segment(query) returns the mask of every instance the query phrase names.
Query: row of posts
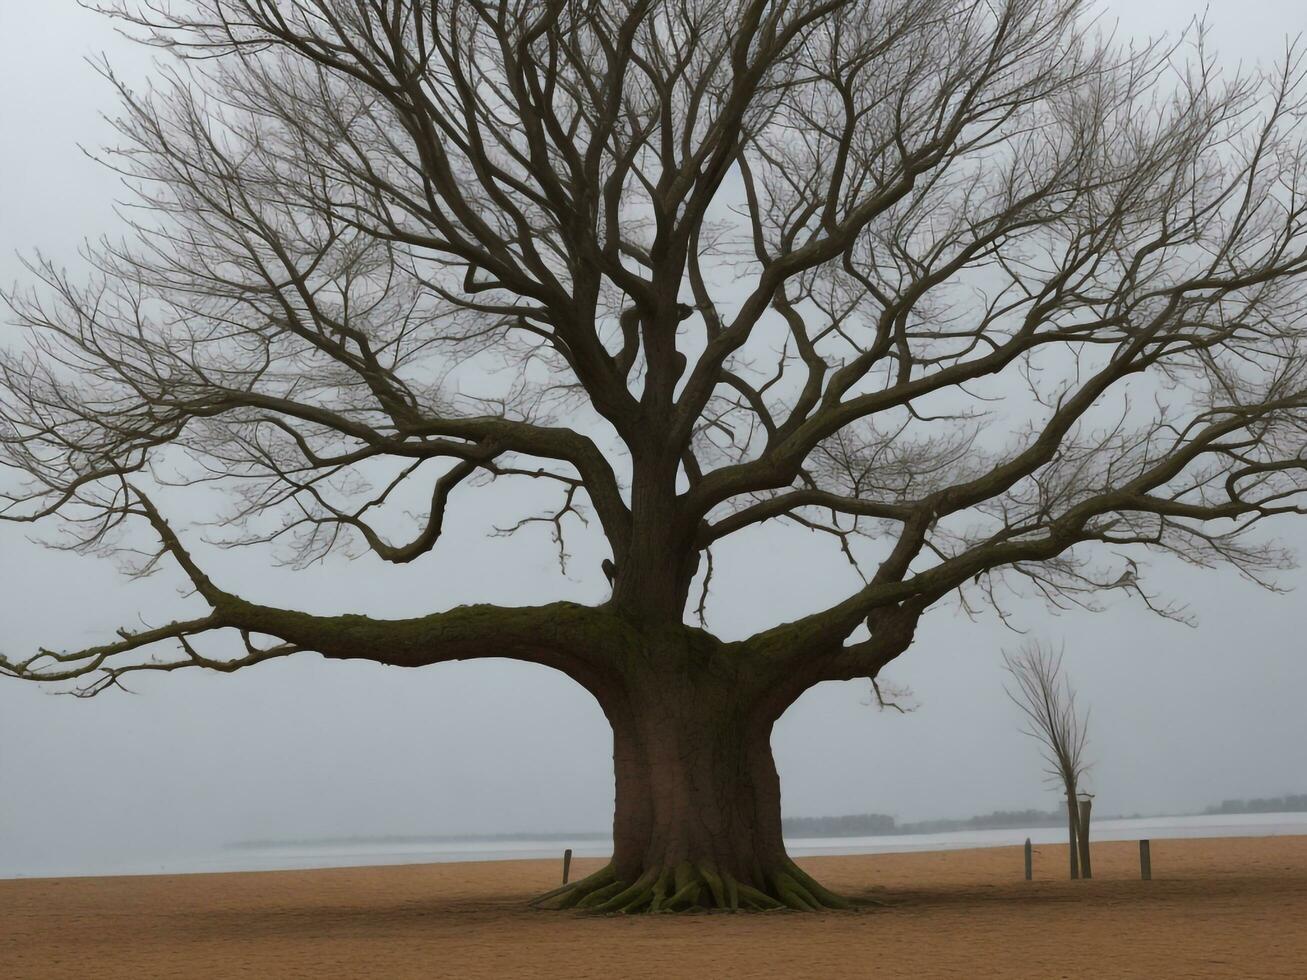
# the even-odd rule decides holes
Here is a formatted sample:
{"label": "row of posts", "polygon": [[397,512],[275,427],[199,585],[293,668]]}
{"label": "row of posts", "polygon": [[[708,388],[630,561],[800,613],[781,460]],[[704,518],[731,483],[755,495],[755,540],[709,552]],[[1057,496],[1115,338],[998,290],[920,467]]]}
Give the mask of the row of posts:
{"label": "row of posts", "polygon": [[[1151,864],[1150,841],[1145,839],[1139,841],[1140,876],[1142,880],[1151,880]],[[1033,852],[1031,840],[1027,837],[1024,847],[1025,880],[1032,880],[1033,874]],[[1082,845],[1085,857],[1083,864],[1085,878],[1091,877],[1088,856],[1088,836],[1086,831],[1082,836]],[[1073,871],[1072,878],[1076,877]]]}
{"label": "row of posts", "polygon": [[[1081,831],[1078,842],[1081,853],[1081,866],[1085,878],[1091,878],[1088,831],[1091,802],[1084,799],[1081,803]],[[1139,851],[1141,878],[1145,880],[1151,880],[1150,840],[1139,840]],[[1032,880],[1033,872],[1033,852],[1031,839],[1027,837],[1024,848],[1025,880]],[[569,848],[565,850],[563,860],[563,883],[568,884],[573,851]],[[1072,878],[1076,877],[1076,849],[1072,848]]]}

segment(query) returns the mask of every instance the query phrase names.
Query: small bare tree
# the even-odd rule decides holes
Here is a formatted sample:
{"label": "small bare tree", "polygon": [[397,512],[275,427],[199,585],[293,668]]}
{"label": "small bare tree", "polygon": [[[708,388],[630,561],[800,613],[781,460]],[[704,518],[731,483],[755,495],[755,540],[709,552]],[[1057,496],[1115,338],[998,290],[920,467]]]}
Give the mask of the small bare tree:
{"label": "small bare tree", "polygon": [[1082,828],[1077,803],[1079,783],[1089,766],[1084,757],[1087,740],[1088,712],[1080,714],[1074,688],[1062,672],[1063,652],[1055,652],[1038,642],[1023,647],[1017,654],[1004,653],[1004,662],[1014,681],[1014,687],[1005,689],[1009,697],[1022,711],[1030,724],[1024,731],[1041,744],[1049,781],[1061,786],[1065,793],[1068,811],[1071,879],[1079,878],[1081,860],[1089,877],[1087,855],[1078,855],[1078,847],[1087,851],[1087,828]]}

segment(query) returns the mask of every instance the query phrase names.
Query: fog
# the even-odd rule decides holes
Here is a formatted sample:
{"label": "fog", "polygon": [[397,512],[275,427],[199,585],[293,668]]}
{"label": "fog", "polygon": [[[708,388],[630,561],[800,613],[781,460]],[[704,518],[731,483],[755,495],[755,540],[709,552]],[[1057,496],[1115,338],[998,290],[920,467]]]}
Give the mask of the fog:
{"label": "fog", "polygon": [[[612,816],[611,736],[595,701],[569,679],[544,668],[499,661],[448,664],[414,671],[302,655],[228,675],[186,671],[137,679],[131,689],[81,701],[0,677],[0,874],[140,862],[143,867],[228,841],[353,835],[489,833],[604,829]],[[1160,619],[1122,595],[1104,613],[1052,615],[1035,601],[1014,609],[1019,627],[1066,646],[1066,667],[1091,710],[1090,783],[1102,814],[1189,812],[1224,798],[1307,792],[1307,666],[1302,569],[1282,575],[1283,595],[1260,589],[1228,570],[1203,572],[1154,558],[1145,567],[1150,588],[1189,606],[1199,621],[1193,628]],[[1018,711],[1004,698],[1000,651],[1023,640],[990,614],[973,621],[946,603],[926,617],[913,649],[885,670],[889,681],[912,689],[917,709],[906,715],[874,708],[868,682],[825,684],[805,694],[780,721],[774,738],[787,815],[886,812],[906,821],[1054,804],[1033,743],[1020,733]],[[117,37],[108,22],[69,1],[0,2],[0,283],[26,279],[16,254],[40,250],[75,265],[78,242],[117,230],[117,180],[80,151],[111,139],[100,113],[114,111],[113,95],[83,58],[104,51],[126,78],[148,78],[150,55]],[[570,578],[560,577],[547,533],[509,541],[484,535],[498,517],[496,492],[466,496],[435,555],[398,569],[373,560],[334,561],[302,571],[271,567],[260,552],[202,552],[213,576],[249,595],[320,611],[410,616],[472,601],[527,603],[555,597],[599,602],[606,594],[597,541],[578,538]],[[179,607],[181,579],[170,572],[129,584],[110,561],[56,552],[29,540],[29,527],[0,524],[0,651],[14,658],[38,647],[85,647],[146,615],[157,624]],[[848,568],[828,538],[770,527],[719,556],[713,629],[737,636],[828,604],[853,589]],[[1230,62],[1274,58],[1307,21],[1300,1],[1215,2],[1208,8],[1214,43]],[[1188,3],[1117,4],[1103,8],[1130,35],[1181,27],[1195,10]],[[1307,534],[1304,521],[1267,528],[1302,551]]]}

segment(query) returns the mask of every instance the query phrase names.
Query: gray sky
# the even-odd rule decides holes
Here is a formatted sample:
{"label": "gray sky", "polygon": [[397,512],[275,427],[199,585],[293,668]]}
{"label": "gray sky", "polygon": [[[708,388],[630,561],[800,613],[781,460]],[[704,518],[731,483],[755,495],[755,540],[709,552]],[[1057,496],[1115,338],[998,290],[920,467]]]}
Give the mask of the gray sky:
{"label": "gray sky", "polygon": [[[596,703],[570,680],[543,668],[495,661],[405,671],[303,656],[230,675],[182,672],[139,680],[135,697],[114,693],[85,702],[17,682],[0,682],[0,871],[79,868],[178,854],[241,838],[604,828],[612,815],[611,737]],[[1289,595],[1270,595],[1226,571],[1201,573],[1154,560],[1149,581],[1200,615],[1196,630],[1161,620],[1124,601],[1103,614],[1051,617],[1036,603],[1019,608],[1020,622],[1035,634],[1066,643],[1068,668],[1091,709],[1092,782],[1102,813],[1191,810],[1226,797],[1307,792],[1307,684],[1305,570],[1282,576]],[[946,606],[927,618],[914,648],[885,673],[913,690],[921,707],[906,717],[873,709],[866,683],[826,684],[806,694],[780,721],[774,739],[788,814],[877,812],[918,819],[1055,803],[1040,779],[1037,754],[1003,695],[999,651],[1020,641],[990,617],[975,623]],[[114,231],[115,180],[78,151],[109,138],[98,112],[114,110],[111,94],[82,58],[105,50],[129,78],[143,75],[149,59],[72,1],[0,2],[0,282],[24,275],[13,253],[37,248],[73,262],[79,238]],[[364,560],[301,572],[267,571],[253,553],[208,555],[215,574],[247,591],[321,610],[404,615],[485,599],[524,603],[561,595],[589,602],[605,594],[596,559],[577,561],[576,581],[559,581],[548,542],[484,540],[490,500],[466,509],[435,556],[399,570]],[[28,541],[22,528],[0,525],[0,644],[5,653],[89,645],[144,612],[159,620],[178,602],[175,577],[126,584],[107,561],[54,553]],[[837,553],[805,533],[766,537],[768,553],[785,555],[783,575],[761,573],[757,537],[723,559],[736,574],[729,585],[720,573],[720,631],[734,636],[810,611],[851,588]],[[1209,7],[1214,39],[1230,60],[1275,57],[1286,34],[1307,30],[1300,0],[1215,0]],[[1180,27],[1195,11],[1186,2],[1116,3],[1104,8],[1131,34]],[[1275,528],[1302,551],[1307,523]]]}

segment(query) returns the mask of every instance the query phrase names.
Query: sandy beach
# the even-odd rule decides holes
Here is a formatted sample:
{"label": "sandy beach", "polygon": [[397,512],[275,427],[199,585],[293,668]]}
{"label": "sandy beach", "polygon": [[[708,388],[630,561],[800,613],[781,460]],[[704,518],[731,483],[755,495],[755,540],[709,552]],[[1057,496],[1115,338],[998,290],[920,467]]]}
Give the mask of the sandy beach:
{"label": "sandy beach", "polygon": [[[556,861],[508,861],[279,872],[0,881],[0,976],[7,978],[405,978],[602,977],[606,978],[917,977],[1307,977],[1307,837],[1154,840],[1154,881],[1139,881],[1135,843],[1101,843],[1094,848],[1094,881],[1065,881],[1066,848],[1037,847],[1034,882],[1023,881],[1021,848],[810,858],[799,862],[834,890],[883,903],[856,912],[607,917],[533,911],[524,903],[559,880]],[[585,874],[602,862],[578,861],[576,870]]]}

